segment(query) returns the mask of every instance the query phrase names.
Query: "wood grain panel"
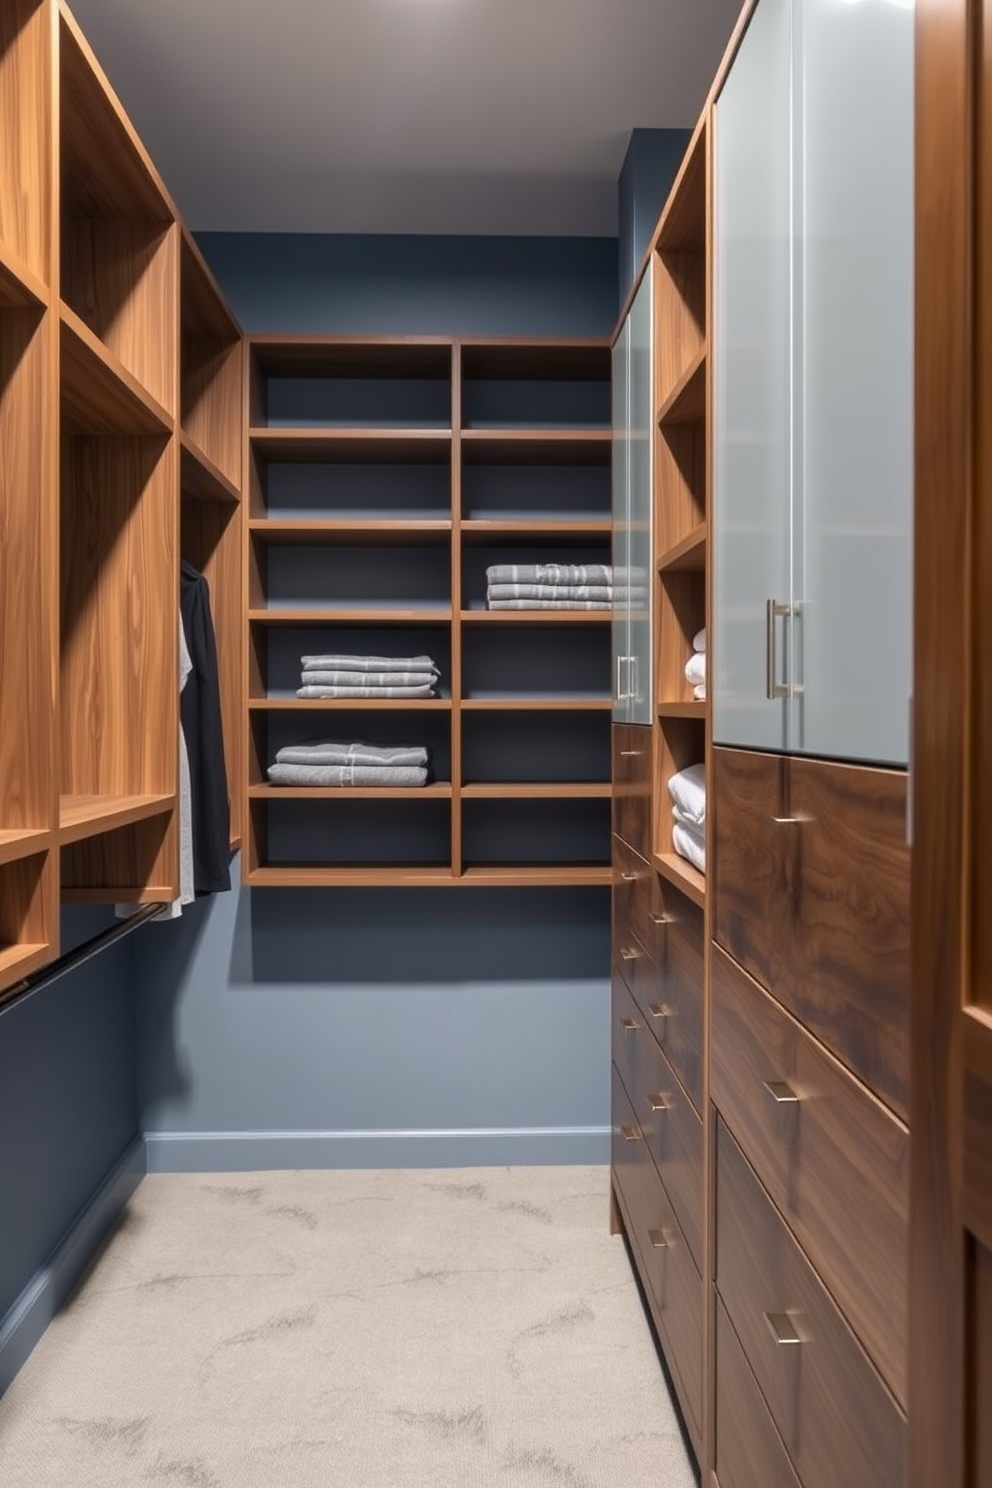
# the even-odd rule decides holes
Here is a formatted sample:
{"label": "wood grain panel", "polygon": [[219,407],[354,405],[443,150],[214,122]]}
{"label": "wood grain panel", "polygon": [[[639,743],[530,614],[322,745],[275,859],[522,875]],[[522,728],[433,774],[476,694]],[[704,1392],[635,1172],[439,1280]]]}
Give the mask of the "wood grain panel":
{"label": "wood grain panel", "polygon": [[703,1130],[701,1119],[690,1103],[670,1065],[653,1036],[646,1019],[621,980],[613,980],[613,1056],[634,1110],[648,1149],[674,1209],[696,1267],[702,1270]]}
{"label": "wood grain panel", "polygon": [[627,1094],[614,1065],[612,1159],[614,1184],[622,1203],[630,1241],[686,1418],[698,1452],[701,1406],[702,1286],[670,1203],[651,1160]]}
{"label": "wood grain panel", "polygon": [[722,1303],[716,1299],[716,1468],[719,1475],[719,1488],[801,1488]]}
{"label": "wood grain panel", "polygon": [[[672,775],[694,764],[703,762],[706,757],[706,718],[660,717],[658,729],[658,747],[657,788],[654,793],[653,852],[661,856],[675,856],[672,843],[672,804],[667,785]],[[696,872],[691,865],[687,865],[692,873]]]}
{"label": "wood grain panel", "polygon": [[652,737],[650,727],[614,724],[612,729],[613,831],[644,859],[650,858]]}
{"label": "wood grain panel", "polygon": [[716,897],[715,938],[901,1116],[907,1115],[909,1075],[909,857],[905,828],[905,776],[898,772],[721,749],[713,751]]}
{"label": "wood grain panel", "polygon": [[51,283],[53,89],[51,31],[47,0],[6,0],[0,8],[0,241],[46,285]]}
{"label": "wood grain panel", "polygon": [[[838,1484],[857,1484],[859,1488],[894,1488],[906,1479],[906,1420],[763,1190],[727,1129],[717,1123],[717,1288],[781,1437],[804,1488],[837,1488]],[[795,1344],[777,1342],[769,1318],[790,1324],[801,1341]]]}
{"label": "wood grain panel", "polygon": [[655,307],[655,378],[656,402],[659,407],[663,405],[705,348],[706,334],[706,262],[701,241],[698,249],[677,250],[657,252],[653,258]]}
{"label": "wood grain panel", "polygon": [[[659,706],[667,702],[693,702],[693,685],[685,678],[685,667],[693,654],[693,637],[706,624],[706,576],[700,571],[670,570],[662,574],[658,593],[656,650],[656,695]],[[705,704],[700,711],[705,714]]]}
{"label": "wood grain panel", "polygon": [[[710,1096],[899,1402],[906,1401],[908,1282],[909,1135],[893,1117],[716,946],[711,961],[712,1032]],[[776,1103],[765,1082],[785,1082],[797,1102]]]}
{"label": "wood grain panel", "polygon": [[670,425],[657,428],[654,435],[656,510],[656,551],[663,553],[688,539],[707,518],[706,499],[708,461],[705,422]]}
{"label": "wood grain panel", "polygon": [[178,895],[178,852],[174,811],[167,812],[124,827],[102,832],[63,847],[61,853],[61,879],[64,898],[87,902],[169,902]]}
{"label": "wood grain panel", "polygon": [[51,828],[55,824],[57,741],[55,714],[56,646],[57,496],[56,488],[57,410],[52,395],[55,373],[55,349],[52,319],[32,310],[0,311],[0,829]]}
{"label": "wood grain panel", "polygon": [[651,947],[656,926],[651,916],[661,916],[661,898],[656,874],[649,864],[619,837],[613,836],[613,932],[615,941],[623,942],[629,932],[645,947]]}
{"label": "wood grain panel", "polygon": [[673,892],[666,886],[663,898],[664,924],[655,928],[654,954],[660,969],[660,996],[658,1000],[645,1003],[642,1009],[656,1038],[663,1049],[697,1111],[703,1111],[703,1021],[705,994],[704,937],[703,911],[678,892]]}
{"label": "wood grain panel", "polygon": [[976,1010],[969,1010],[964,1015],[963,1144],[963,1218],[965,1226],[988,1249],[992,1249],[992,1015]]}
{"label": "wood grain panel", "polygon": [[[58,891],[54,873],[57,855],[47,852],[28,856],[0,866],[0,948],[14,953],[18,948],[32,952],[47,948],[49,960],[58,955]],[[0,989],[25,974],[22,955],[5,955],[0,963]]]}
{"label": "wood grain panel", "polygon": [[969,1488],[992,1488],[992,1411],[988,1408],[992,1398],[992,1251],[980,1244],[974,1246],[970,1262],[971,1305],[968,1310],[970,1335],[969,1344],[969,1386],[970,1396],[968,1404],[970,1473]]}

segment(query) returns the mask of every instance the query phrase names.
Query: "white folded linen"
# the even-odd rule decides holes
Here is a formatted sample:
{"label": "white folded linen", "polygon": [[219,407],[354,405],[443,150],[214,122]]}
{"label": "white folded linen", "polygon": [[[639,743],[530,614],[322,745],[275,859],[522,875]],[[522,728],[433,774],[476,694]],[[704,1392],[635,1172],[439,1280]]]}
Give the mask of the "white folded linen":
{"label": "white folded linen", "polygon": [[705,700],[707,695],[706,683],[696,685],[693,689],[693,696],[695,700]]}
{"label": "white folded linen", "polygon": [[360,687],[372,690],[385,687],[435,685],[436,674],[424,671],[390,672],[361,672],[335,669],[319,670],[314,668],[304,670],[301,675],[301,684],[309,686],[317,685],[343,687]]}
{"label": "white folded linen", "polygon": [[429,750],[424,746],[403,744],[387,746],[380,746],[361,741],[317,741],[315,742],[285,746],[276,751],[276,763],[325,765],[355,763],[382,766],[426,766],[429,762]]}
{"label": "white folded linen", "polygon": [[700,833],[676,821],[673,827],[673,844],[674,850],[702,873],[705,873],[705,841]]}
{"label": "white folded linen", "polygon": [[390,671],[408,672],[413,671],[438,673],[437,665],[429,655],[407,657],[390,657],[367,655],[335,654],[303,655],[300,662],[304,670],[345,670],[378,673]]}
{"label": "white folded linen", "polygon": [[700,653],[705,653],[707,649],[706,640],[706,629],[704,627],[695,634],[693,638],[693,650]]}
{"label": "white folded linen", "polygon": [[489,566],[486,571],[487,583],[568,584],[594,584],[611,585],[613,581],[613,569],[611,565],[595,564],[544,563],[535,565],[519,564],[499,564]]}
{"label": "white folded linen", "polygon": [[668,789],[674,807],[678,807],[684,821],[700,827],[706,822],[706,811],[705,764],[698,763],[674,774],[668,781]]}
{"label": "white folded linen", "polygon": [[612,603],[607,601],[524,599],[496,599],[488,601],[488,607],[493,610],[502,609],[525,610],[549,609],[562,610],[612,610]]}
{"label": "white folded linen", "polygon": [[489,583],[487,590],[488,599],[545,599],[613,601],[613,586],[594,584],[574,584],[564,585],[517,583]]}
{"label": "white folded linen", "polygon": [[414,686],[392,686],[386,687],[315,685],[305,685],[296,690],[296,696],[300,698],[322,699],[347,698],[425,698],[435,696],[435,684],[432,682]]}
{"label": "white folded linen", "polygon": [[694,685],[705,684],[706,676],[706,656],[704,652],[694,652],[685,665],[684,672],[687,681]]}
{"label": "white folded linen", "polygon": [[413,787],[426,785],[428,772],[424,767],[349,764],[335,765],[300,765],[275,763],[268,768],[267,774],[273,784],[319,787]]}

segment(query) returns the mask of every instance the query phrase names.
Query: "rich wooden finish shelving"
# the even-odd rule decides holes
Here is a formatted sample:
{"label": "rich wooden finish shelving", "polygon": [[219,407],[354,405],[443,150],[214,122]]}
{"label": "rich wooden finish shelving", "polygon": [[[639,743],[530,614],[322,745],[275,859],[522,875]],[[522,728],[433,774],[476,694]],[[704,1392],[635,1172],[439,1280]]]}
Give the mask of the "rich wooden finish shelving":
{"label": "rich wooden finish shelving", "polygon": [[[251,509],[246,531],[249,836],[243,865],[249,884],[582,884],[608,882],[608,656],[599,639],[612,620],[611,611],[485,610],[485,568],[495,562],[609,561],[609,352],[605,344],[563,340],[265,337],[249,339],[247,461]],[[368,736],[382,742],[420,737],[432,747],[440,784],[415,789],[287,789],[264,783],[272,754],[291,738],[294,717],[309,736]],[[441,698],[298,700],[300,655],[322,650],[345,654],[432,654],[441,668]],[[562,770],[549,761],[565,729],[574,759]],[[333,838],[335,858],[354,848],[354,861],[315,862]],[[594,673],[579,664],[578,639],[587,635]],[[293,801],[311,808],[303,821]],[[549,658],[546,677],[536,656]]]}
{"label": "rich wooden finish shelving", "polygon": [[704,572],[706,567],[708,539],[708,522],[702,522],[684,538],[663,551],[659,557],[657,566],[660,573],[685,571],[696,572]]}
{"label": "rich wooden finish shelving", "polygon": [[174,795],[128,795],[88,794],[84,795],[66,795],[61,798],[59,837],[63,844],[81,841],[97,832],[102,833],[162,815],[173,809]]}

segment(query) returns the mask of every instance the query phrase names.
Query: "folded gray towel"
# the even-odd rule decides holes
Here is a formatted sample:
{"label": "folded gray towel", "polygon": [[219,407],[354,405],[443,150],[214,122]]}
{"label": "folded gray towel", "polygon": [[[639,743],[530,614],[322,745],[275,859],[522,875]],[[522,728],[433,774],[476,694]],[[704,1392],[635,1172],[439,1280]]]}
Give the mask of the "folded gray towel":
{"label": "folded gray towel", "polygon": [[387,687],[434,685],[437,679],[436,674],[428,671],[407,671],[367,672],[333,669],[324,670],[306,669],[301,673],[302,685],[341,686],[360,687],[370,690]]}
{"label": "folded gray towel", "polygon": [[489,583],[509,583],[592,584],[611,585],[613,581],[613,569],[611,565],[591,563],[586,564],[545,563],[533,565],[519,564],[498,564],[487,567],[486,576]]}
{"label": "folded gray towel", "polygon": [[348,765],[305,765],[276,763],[268,768],[267,774],[273,784],[321,787],[371,786],[376,787],[417,787],[426,785],[428,772],[424,767],[346,764]]}
{"label": "folded gray towel", "polygon": [[357,764],[383,766],[426,766],[429,762],[429,751],[425,746],[411,745],[377,746],[363,741],[346,742],[333,741],[316,742],[285,746],[277,751],[276,764],[317,765]]}
{"label": "folded gray towel", "polygon": [[306,685],[297,689],[296,696],[302,698],[323,699],[346,698],[425,698],[434,696],[436,685],[432,682],[414,686],[367,687],[359,686]]}
{"label": "folded gray towel", "polygon": [[390,657],[335,654],[303,655],[300,661],[304,670],[342,670],[377,673],[390,672],[429,672],[439,674],[437,666],[430,656],[424,655],[409,657]]}
{"label": "folded gray towel", "polygon": [[593,600],[610,603],[614,598],[612,586],[607,585],[581,584],[564,585],[513,583],[489,583],[486,596],[490,599],[534,599]]}
{"label": "folded gray towel", "polygon": [[596,601],[505,599],[507,600],[490,600],[488,607],[493,610],[536,610],[543,609],[566,610],[599,610],[608,611],[613,608],[609,601]]}

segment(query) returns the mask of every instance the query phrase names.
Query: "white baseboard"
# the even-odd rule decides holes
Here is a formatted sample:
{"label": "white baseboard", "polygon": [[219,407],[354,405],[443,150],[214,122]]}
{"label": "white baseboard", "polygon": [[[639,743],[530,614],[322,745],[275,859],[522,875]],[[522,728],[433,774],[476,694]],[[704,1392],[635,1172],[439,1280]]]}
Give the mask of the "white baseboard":
{"label": "white baseboard", "polygon": [[88,1265],[146,1173],[144,1138],[138,1136],[132,1143],[38,1270],[0,1324],[0,1395],[4,1392],[24,1363]]}

